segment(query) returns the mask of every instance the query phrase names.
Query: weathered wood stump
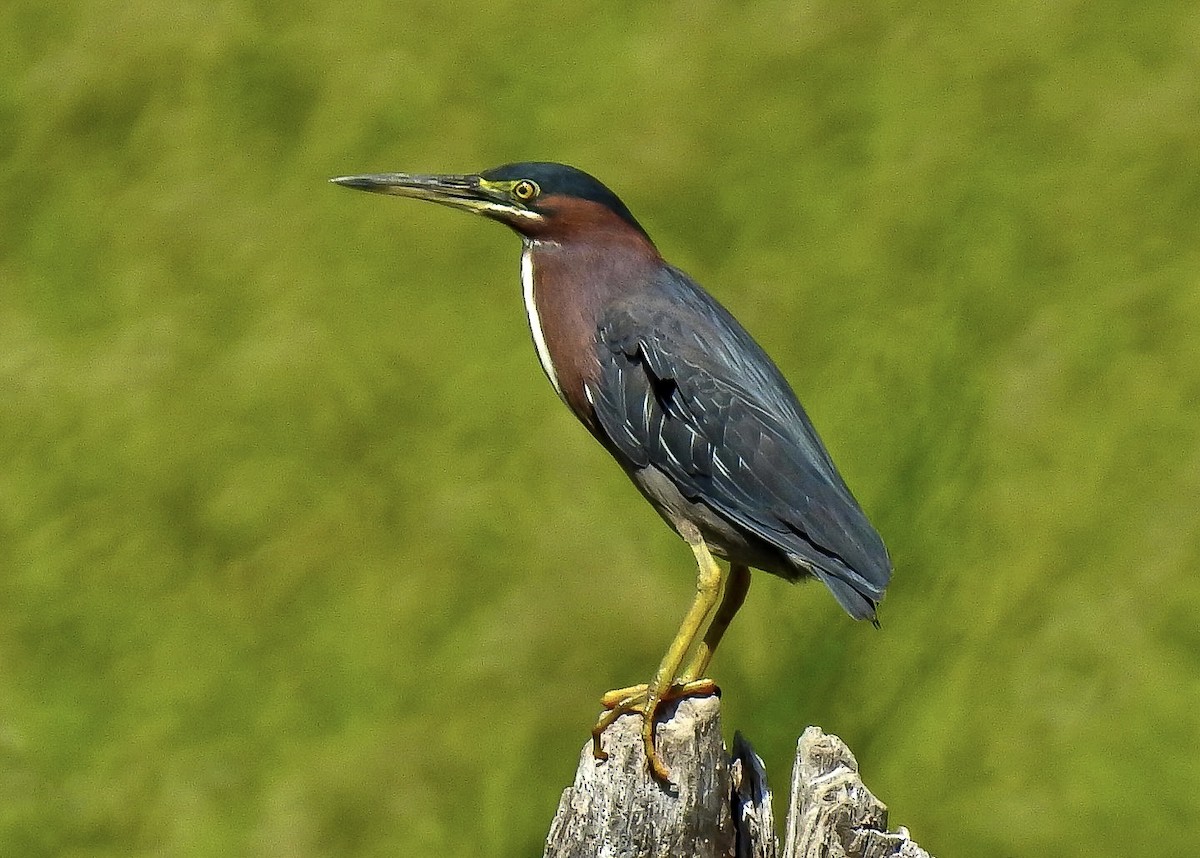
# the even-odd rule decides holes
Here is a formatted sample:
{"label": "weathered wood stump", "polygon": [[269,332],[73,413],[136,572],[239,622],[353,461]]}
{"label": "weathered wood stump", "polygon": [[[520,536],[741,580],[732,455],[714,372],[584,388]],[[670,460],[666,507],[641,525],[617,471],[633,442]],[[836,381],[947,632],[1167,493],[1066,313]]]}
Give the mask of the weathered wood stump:
{"label": "weathered wood stump", "polygon": [[[636,714],[622,717],[603,735],[608,761],[595,760],[589,743],[583,748],[574,784],[565,790],[547,839],[544,858],[665,858],[684,855],[699,858],[775,858],[779,851],[765,773],[761,761],[741,735],[735,736],[732,758],[722,743],[719,699],[710,697],[680,700],[656,727],[657,744],[673,776],[670,788],[655,781],[649,774],[640,737],[641,719]],[[782,858],[930,858],[908,838],[907,830],[887,831],[887,809],[862,784],[854,756],[840,739],[810,726],[798,740],[783,846]]]}

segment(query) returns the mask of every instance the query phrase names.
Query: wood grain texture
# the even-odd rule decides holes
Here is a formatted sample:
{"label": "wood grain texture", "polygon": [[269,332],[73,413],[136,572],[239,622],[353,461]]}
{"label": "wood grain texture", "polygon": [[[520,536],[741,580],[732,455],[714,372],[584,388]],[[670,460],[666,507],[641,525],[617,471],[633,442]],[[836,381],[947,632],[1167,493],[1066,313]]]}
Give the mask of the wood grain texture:
{"label": "wood grain texture", "polygon": [[658,745],[673,776],[670,786],[655,781],[648,772],[640,734],[641,716],[627,714],[604,734],[605,762],[593,758],[590,742],[583,747],[574,784],[564,791],[547,839],[544,858],[666,858],[671,855],[705,858],[836,858],[931,858],[909,838],[906,830],[887,831],[887,808],[863,785],[854,756],[840,739],[810,726],[798,740],[782,848],[777,840],[765,767],[741,734],[735,736],[732,756],[726,752],[722,739],[719,698],[688,698],[668,708],[656,729]]}

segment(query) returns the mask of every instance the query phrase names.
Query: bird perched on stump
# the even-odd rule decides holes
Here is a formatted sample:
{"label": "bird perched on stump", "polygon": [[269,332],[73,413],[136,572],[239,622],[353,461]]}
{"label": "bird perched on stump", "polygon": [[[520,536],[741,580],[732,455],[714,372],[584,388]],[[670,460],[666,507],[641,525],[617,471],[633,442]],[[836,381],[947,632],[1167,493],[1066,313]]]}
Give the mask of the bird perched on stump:
{"label": "bird perched on stump", "polygon": [[[344,187],[430,201],[499,220],[521,236],[520,280],[531,333],[540,364],[558,396],[624,470],[647,501],[692,549],[698,569],[696,595],[651,682],[608,692],[603,698],[605,711],[593,730],[594,753],[603,760],[602,732],[623,713],[641,713],[646,757],[655,776],[667,782],[670,772],[654,746],[654,716],[666,700],[716,691],[706,674],[711,657],[748,591],[751,567],[794,581],[811,576],[821,580],[852,618],[873,621],[892,571],[885,545],[853,497],[784,376],[735,318],[693,279],[664,260],[646,231],[615,193],[584,171],[556,163],[516,163],[470,175],[370,174],[332,179]],[[728,560],[726,575],[715,557]]]}

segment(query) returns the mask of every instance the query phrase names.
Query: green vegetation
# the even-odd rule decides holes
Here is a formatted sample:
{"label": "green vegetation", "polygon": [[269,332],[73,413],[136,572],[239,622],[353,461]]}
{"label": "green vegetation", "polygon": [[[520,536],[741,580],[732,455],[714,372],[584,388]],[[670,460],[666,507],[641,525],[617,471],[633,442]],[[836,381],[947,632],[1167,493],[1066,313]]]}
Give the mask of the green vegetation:
{"label": "green vegetation", "polygon": [[518,291],[516,239],[499,226],[419,203],[347,193],[324,183],[331,174],[390,169],[464,171],[527,158],[563,160],[594,172],[623,196],[666,253],[731,306],[783,366],[893,553],[897,570],[878,632],[846,619],[825,591],[759,577],[714,666],[725,693],[726,723],[754,739],[782,793],[794,740],[809,722],[844,736],[896,821],[938,856],[1179,855],[1200,842],[1200,334],[1200,12],[1194,3],[632,4],[580,7],[510,3],[112,2],[11,2],[0,13],[0,679],[0,854],[26,856],[535,855],[605,689],[649,677],[692,589],[691,557],[554,398],[530,347]]}

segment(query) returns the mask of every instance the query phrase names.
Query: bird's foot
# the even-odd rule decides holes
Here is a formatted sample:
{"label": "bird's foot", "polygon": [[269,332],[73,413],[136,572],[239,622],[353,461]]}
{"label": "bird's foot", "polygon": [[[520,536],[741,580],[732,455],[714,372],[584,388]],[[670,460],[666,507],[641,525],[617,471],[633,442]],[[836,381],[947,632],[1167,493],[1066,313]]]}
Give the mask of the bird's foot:
{"label": "bird's foot", "polygon": [[[649,698],[650,686],[643,683],[636,685],[608,691],[601,698],[602,706],[607,710],[619,710],[619,714],[630,712],[644,713],[644,709],[638,703],[644,703]],[[678,680],[666,688],[660,696],[660,703],[683,698],[706,696],[720,693],[718,686],[711,679],[701,678],[692,680]]]}
{"label": "bird's foot", "polygon": [[625,713],[637,713],[643,716],[643,741],[648,764],[653,775],[662,782],[669,783],[669,770],[659,755],[655,744],[654,731],[655,718],[662,705],[669,701],[689,697],[719,694],[719,689],[711,679],[696,679],[676,682],[655,694],[649,685],[642,684],[609,691],[602,698],[602,704],[606,710],[592,729],[593,755],[597,760],[606,760],[608,755],[601,746],[601,738],[605,730]]}

